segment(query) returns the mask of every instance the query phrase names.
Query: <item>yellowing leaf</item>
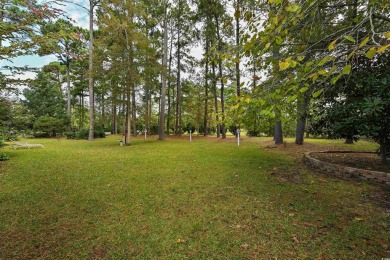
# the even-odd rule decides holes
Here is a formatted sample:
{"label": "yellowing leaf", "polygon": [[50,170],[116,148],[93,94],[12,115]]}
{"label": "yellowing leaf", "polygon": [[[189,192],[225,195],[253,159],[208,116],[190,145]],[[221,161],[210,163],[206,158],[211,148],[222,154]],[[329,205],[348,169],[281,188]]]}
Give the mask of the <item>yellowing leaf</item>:
{"label": "yellowing leaf", "polygon": [[271,44],[269,43],[268,42],[265,46],[266,50],[267,49],[269,48]]}
{"label": "yellowing leaf", "polygon": [[293,60],[289,60],[288,62],[289,62],[291,68],[295,68],[297,64],[297,62]]}
{"label": "yellowing leaf", "polygon": [[335,45],[337,41],[337,39],[333,41],[329,44],[328,49],[330,51],[332,51],[335,47]]}
{"label": "yellowing leaf", "polygon": [[326,74],[326,70],[320,70],[319,69],[318,74],[322,75],[322,76]]}
{"label": "yellowing leaf", "polygon": [[330,83],[333,85],[337,84],[336,83],[340,78],[341,74],[337,76],[332,78]]}
{"label": "yellowing leaf", "polygon": [[385,51],[386,49],[390,47],[390,44],[383,46],[378,49],[378,52],[381,53]]}
{"label": "yellowing leaf", "polygon": [[359,48],[361,48],[365,46],[368,42],[369,41],[369,37],[366,38],[360,43]]}
{"label": "yellowing leaf", "polygon": [[297,96],[295,95],[288,97],[286,101],[287,103],[291,103],[291,102],[296,100],[297,98]]}
{"label": "yellowing leaf", "polygon": [[367,52],[366,55],[367,58],[372,59],[375,55],[377,51],[376,51],[375,47],[370,48]]}
{"label": "yellowing leaf", "polygon": [[267,1],[271,4],[275,3],[275,0],[269,0]]}
{"label": "yellowing leaf", "polygon": [[279,66],[281,70],[287,70],[285,69],[289,68],[290,64],[289,62],[283,61],[279,61]]}
{"label": "yellowing leaf", "polygon": [[349,59],[355,54],[355,50],[353,51],[352,52],[348,54],[347,59]]}
{"label": "yellowing leaf", "polygon": [[316,98],[322,94],[324,90],[325,89],[321,89],[319,90],[312,94],[314,95],[311,95],[315,98]]}
{"label": "yellowing leaf", "polygon": [[354,220],[358,222],[365,220],[364,219],[359,217],[355,217]]}
{"label": "yellowing leaf", "polygon": [[351,65],[346,65],[343,69],[343,70],[342,74],[345,75],[349,75],[351,71],[352,67]]}
{"label": "yellowing leaf", "polygon": [[300,89],[299,88],[299,92],[303,93],[307,91],[308,89],[308,87],[304,87]]}
{"label": "yellowing leaf", "polygon": [[325,56],[318,64],[320,66],[324,65],[328,60],[329,58],[329,56]]}
{"label": "yellowing leaf", "polygon": [[284,9],[288,12],[297,12],[300,8],[300,6],[296,4],[290,4]]}
{"label": "yellowing leaf", "polygon": [[386,33],[385,32],[384,37],[389,38],[390,38],[390,31]]}
{"label": "yellowing leaf", "polygon": [[351,42],[355,43],[356,42],[355,39],[349,36],[344,36],[345,39]]}
{"label": "yellowing leaf", "polygon": [[298,56],[297,60],[298,58],[298,61],[303,61],[305,57],[306,56]]}
{"label": "yellowing leaf", "polygon": [[281,45],[283,43],[283,39],[279,36],[277,36],[276,35],[275,40],[278,45]]}

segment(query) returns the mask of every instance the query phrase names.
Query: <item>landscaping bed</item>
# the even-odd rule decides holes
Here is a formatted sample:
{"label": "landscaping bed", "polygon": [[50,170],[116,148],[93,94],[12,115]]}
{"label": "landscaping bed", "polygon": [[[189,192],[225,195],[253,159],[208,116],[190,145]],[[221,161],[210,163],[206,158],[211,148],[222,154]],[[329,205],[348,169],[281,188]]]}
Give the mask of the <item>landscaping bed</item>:
{"label": "landscaping bed", "polygon": [[390,173],[390,165],[383,164],[380,160],[379,156],[375,153],[362,152],[340,153],[335,152],[333,153],[313,153],[312,156],[317,159],[327,162],[349,167],[364,169],[365,170],[378,171]]}

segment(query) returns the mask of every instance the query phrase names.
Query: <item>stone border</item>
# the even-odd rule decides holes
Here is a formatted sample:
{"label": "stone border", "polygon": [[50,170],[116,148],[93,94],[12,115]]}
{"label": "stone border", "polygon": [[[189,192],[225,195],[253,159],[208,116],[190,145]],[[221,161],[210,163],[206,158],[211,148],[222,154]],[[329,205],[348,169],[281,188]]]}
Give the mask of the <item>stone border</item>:
{"label": "stone border", "polygon": [[316,151],[306,152],[304,155],[304,161],[306,165],[310,167],[332,175],[338,177],[345,179],[353,178],[354,179],[367,181],[373,183],[384,185],[387,187],[390,187],[390,173],[381,172],[343,166],[337,164],[325,162],[315,158],[310,155],[317,153],[369,153],[371,154],[375,152],[366,152],[348,151],[342,150],[340,151]]}

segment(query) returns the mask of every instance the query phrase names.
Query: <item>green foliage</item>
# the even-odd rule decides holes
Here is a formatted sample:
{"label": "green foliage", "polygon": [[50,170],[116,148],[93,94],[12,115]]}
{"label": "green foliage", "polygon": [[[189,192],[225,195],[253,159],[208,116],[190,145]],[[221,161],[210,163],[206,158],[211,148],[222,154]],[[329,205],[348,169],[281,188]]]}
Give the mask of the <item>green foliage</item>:
{"label": "green foliage", "polygon": [[[83,130],[75,131],[69,131],[65,133],[67,139],[88,139],[89,135],[89,129],[81,129]],[[94,137],[97,138],[104,138],[105,136],[105,132],[104,128],[100,127],[95,127],[94,132]]]}
{"label": "green foliage", "polygon": [[65,135],[67,139],[76,139],[77,133],[76,135],[76,131],[67,131],[69,132],[65,132]]}
{"label": "green foliage", "polygon": [[57,80],[53,79],[51,75],[43,71],[40,71],[36,79],[32,81],[29,87],[24,90],[23,93],[25,99],[24,103],[31,113],[37,118],[44,116],[60,118],[64,118],[66,114],[65,110],[66,104],[63,98],[61,90],[61,84]]}
{"label": "green foliage", "polygon": [[313,127],[316,133],[321,133],[325,134],[331,138],[348,138],[357,140],[361,136],[365,136],[371,138],[385,147],[390,145],[390,92],[388,88],[390,81],[390,72],[389,52],[378,56],[376,61],[372,61],[362,58],[346,80],[340,81],[336,84],[333,91],[327,91],[327,94],[322,101],[317,103],[316,108],[316,112],[317,116],[313,122]]}
{"label": "green foliage", "polygon": [[34,131],[32,134],[33,137],[38,138],[48,138],[53,136],[50,132],[38,131]]}
{"label": "green foliage", "polygon": [[191,129],[192,133],[194,133],[196,128],[193,122],[187,122],[186,124],[185,122],[183,129],[181,129],[185,132],[189,133]]}
{"label": "green foliage", "polygon": [[54,118],[56,117],[45,116],[41,116],[36,120],[34,124],[33,129],[38,132],[46,132],[48,136],[46,137],[54,136],[58,133],[60,133],[64,131],[65,130],[66,122],[64,119]]}
{"label": "green foliage", "polygon": [[9,155],[5,153],[0,153],[0,161],[6,161],[10,159]]}

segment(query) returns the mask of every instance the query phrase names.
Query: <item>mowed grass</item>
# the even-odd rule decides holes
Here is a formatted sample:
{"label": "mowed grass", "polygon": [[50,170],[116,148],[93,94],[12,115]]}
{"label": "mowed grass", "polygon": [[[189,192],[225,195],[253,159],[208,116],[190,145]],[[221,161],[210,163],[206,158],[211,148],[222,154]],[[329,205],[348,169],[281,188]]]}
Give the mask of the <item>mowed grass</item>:
{"label": "mowed grass", "polygon": [[261,149],[257,139],[245,142],[238,147],[233,143],[200,138],[191,143],[183,139],[169,139],[163,142],[150,138],[146,141],[142,139],[133,139],[133,146],[119,147],[119,136],[111,136],[94,142],[67,140],[31,140],[31,143],[41,143],[45,145],[44,149],[5,149],[12,159],[0,164],[0,259],[45,258],[55,259],[72,258],[149,259],[153,258],[170,259],[190,258],[194,259],[293,258],[374,258],[390,256],[389,215],[383,207],[379,207],[371,197],[384,191],[372,185],[325,177],[309,171],[287,155]]}

